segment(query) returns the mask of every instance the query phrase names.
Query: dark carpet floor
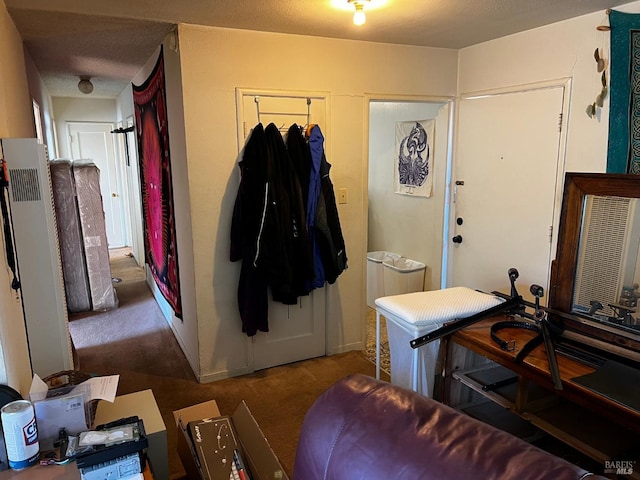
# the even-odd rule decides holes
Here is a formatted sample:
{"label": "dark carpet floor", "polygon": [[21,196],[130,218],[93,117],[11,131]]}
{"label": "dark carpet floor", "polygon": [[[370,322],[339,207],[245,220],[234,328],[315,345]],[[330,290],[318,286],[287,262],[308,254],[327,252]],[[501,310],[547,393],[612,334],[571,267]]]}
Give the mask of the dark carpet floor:
{"label": "dark carpet floor", "polygon": [[[298,436],[305,413],[320,394],[337,380],[353,373],[375,375],[375,367],[363,352],[355,351],[328,357],[322,357],[259,371],[249,375],[203,384],[197,382],[179,346],[145,283],[143,271],[135,266],[135,262],[124,250],[112,251],[112,274],[122,280],[116,286],[119,303],[118,308],[107,312],[73,315],[69,324],[78,359],[78,369],[85,373],[100,375],[120,374],[118,395],[149,389],[153,392],[167,429],[170,479],[184,478],[184,470],[176,452],[176,434],[172,414],[174,410],[215,398],[222,415],[230,415],[244,399],[288,474],[292,473]],[[389,377],[383,372],[383,380]]]}

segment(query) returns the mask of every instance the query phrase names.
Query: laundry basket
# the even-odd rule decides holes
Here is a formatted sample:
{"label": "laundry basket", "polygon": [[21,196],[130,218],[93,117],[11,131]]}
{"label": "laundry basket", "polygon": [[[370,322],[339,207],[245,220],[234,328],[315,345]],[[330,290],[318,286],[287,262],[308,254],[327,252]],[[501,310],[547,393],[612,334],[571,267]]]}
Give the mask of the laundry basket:
{"label": "laundry basket", "polygon": [[385,296],[383,274],[383,262],[401,258],[400,254],[386,251],[375,251],[367,253],[367,305],[371,308],[375,308],[375,299]]}
{"label": "laundry basket", "polygon": [[466,287],[452,287],[444,289],[424,292],[423,291],[384,297],[376,300],[377,316],[385,317],[388,335],[391,365],[391,383],[412,389],[426,396],[433,395],[439,349],[439,340],[432,341],[414,349],[410,345],[411,340],[419,338],[449,322],[464,318],[500,304],[505,300],[495,295],[483,293]]}
{"label": "laundry basket", "polygon": [[390,296],[416,292],[420,292],[424,290],[424,281],[426,266],[425,264],[407,258],[401,257],[399,258],[390,258],[383,261],[383,280],[384,296]]}

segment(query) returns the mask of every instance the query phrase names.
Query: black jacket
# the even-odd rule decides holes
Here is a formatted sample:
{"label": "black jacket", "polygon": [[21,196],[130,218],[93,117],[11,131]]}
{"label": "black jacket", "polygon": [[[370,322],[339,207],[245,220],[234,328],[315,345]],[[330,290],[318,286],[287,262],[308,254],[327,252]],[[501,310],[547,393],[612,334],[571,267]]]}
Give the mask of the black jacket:
{"label": "black jacket", "polygon": [[238,290],[238,302],[243,332],[252,337],[258,330],[268,331],[267,277],[265,272],[258,268],[259,238],[261,233],[262,219],[268,194],[267,171],[268,162],[265,136],[263,126],[259,123],[253,130],[245,146],[239,166],[241,174],[241,179],[236,198],[232,217],[230,261],[242,261]]}
{"label": "black jacket", "polygon": [[268,313],[267,290],[270,286],[274,301],[290,304],[295,304],[299,295],[306,294],[305,281],[312,272],[312,261],[306,232],[305,215],[300,183],[279,130],[271,123],[264,129],[260,123],[253,130],[246,144],[240,164],[241,178],[232,218],[230,261],[242,261],[238,293],[238,300],[243,329],[250,337],[258,331],[268,331]]}

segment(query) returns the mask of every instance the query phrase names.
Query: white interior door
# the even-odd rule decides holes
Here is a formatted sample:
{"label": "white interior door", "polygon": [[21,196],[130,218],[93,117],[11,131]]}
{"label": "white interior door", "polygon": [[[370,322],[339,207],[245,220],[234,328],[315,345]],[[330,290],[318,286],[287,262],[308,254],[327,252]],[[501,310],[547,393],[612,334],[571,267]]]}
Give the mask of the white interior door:
{"label": "white interior door", "polygon": [[519,294],[530,300],[529,286],[536,283],[548,289],[552,248],[552,227],[556,208],[557,180],[562,175],[563,165],[560,159],[560,140],[559,117],[563,107],[563,87],[558,87],[516,92],[461,100],[459,114],[454,178],[455,182],[453,215],[455,220],[449,241],[458,236],[462,243],[450,243],[450,259],[452,263],[451,286],[464,286],[489,292],[497,290],[509,294],[510,286],[507,272],[510,267],[517,268],[520,276],[516,284]]}
{"label": "white interior door", "polygon": [[313,290],[308,297],[301,297],[296,305],[286,305],[269,301],[269,333],[259,332],[252,338],[254,361],[254,369],[258,370],[301,360],[325,355],[325,332],[326,328],[325,313],[326,289],[331,288],[327,284],[324,288]]}
{"label": "white interior door", "polygon": [[[253,368],[257,370],[325,355],[326,351],[326,305],[328,293],[331,287],[327,285],[311,292],[310,296],[300,297],[297,305],[288,306],[269,300],[268,311],[269,333],[259,332],[251,338],[253,361]],[[238,121],[238,144],[240,152],[254,126],[260,122],[265,126],[272,122],[285,132],[292,123],[303,125],[310,123],[319,125],[324,135],[328,134],[326,93],[308,92],[274,92],[237,89]],[[326,138],[325,143],[325,151],[329,150]]]}
{"label": "white interior door", "polygon": [[95,123],[67,122],[69,134],[70,150],[73,160],[90,159],[100,170],[100,187],[105,217],[106,233],[109,248],[118,248],[126,245],[126,228],[122,179],[121,169],[118,160],[114,135],[109,132],[115,128],[113,123]]}

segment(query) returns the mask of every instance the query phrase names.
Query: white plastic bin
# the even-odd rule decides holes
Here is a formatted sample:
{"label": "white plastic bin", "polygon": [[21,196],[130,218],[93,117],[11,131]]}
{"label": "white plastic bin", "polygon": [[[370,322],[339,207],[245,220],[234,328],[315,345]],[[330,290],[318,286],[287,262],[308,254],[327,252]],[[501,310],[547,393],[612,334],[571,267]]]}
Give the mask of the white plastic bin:
{"label": "white plastic bin", "polygon": [[392,260],[401,258],[400,255],[392,252],[384,251],[367,252],[367,305],[371,308],[376,308],[375,303],[375,299],[385,296],[383,274],[383,262],[386,260]]}
{"label": "white plastic bin", "polygon": [[[475,314],[502,303],[504,299],[491,294],[487,294],[465,287],[452,287],[446,289],[423,292],[417,292],[383,297],[376,300],[377,316],[376,320],[377,334],[380,327],[380,317],[385,317],[388,336],[391,365],[391,383],[412,389],[426,396],[432,396],[436,375],[440,340],[432,341],[415,349],[411,348],[410,341],[419,338],[449,322]],[[377,357],[376,368],[376,377],[379,377],[379,363]],[[379,344],[376,353],[378,357]]]}
{"label": "white plastic bin", "polygon": [[425,396],[433,398],[433,393],[439,352],[440,340],[435,340],[415,350],[410,347],[410,341],[423,336],[439,328],[442,324],[417,327],[390,315],[385,317],[389,344],[390,364],[390,382],[408,389],[412,389]]}
{"label": "white plastic bin", "polygon": [[420,292],[424,290],[424,279],[426,266],[422,263],[402,257],[399,258],[383,260],[383,286],[384,296],[390,296],[416,292]]}

